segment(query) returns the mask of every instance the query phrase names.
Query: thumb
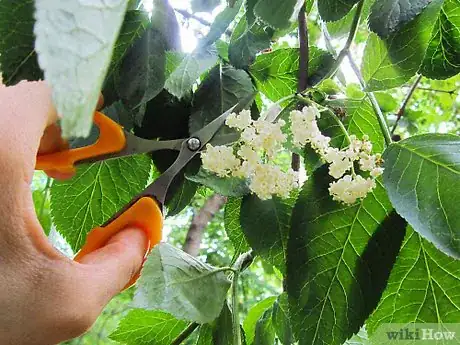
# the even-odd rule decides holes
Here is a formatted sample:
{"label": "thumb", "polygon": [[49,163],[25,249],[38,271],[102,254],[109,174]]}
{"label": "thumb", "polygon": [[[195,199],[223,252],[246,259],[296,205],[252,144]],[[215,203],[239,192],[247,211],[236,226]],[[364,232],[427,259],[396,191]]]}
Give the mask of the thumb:
{"label": "thumb", "polygon": [[137,228],[127,228],[111,238],[109,242],[103,247],[83,257],[78,261],[85,266],[86,275],[90,275],[86,281],[91,281],[92,293],[98,295],[97,299],[104,305],[109,302],[111,298],[123,290],[131,279],[140,271],[148,246],[148,239],[144,231]]}

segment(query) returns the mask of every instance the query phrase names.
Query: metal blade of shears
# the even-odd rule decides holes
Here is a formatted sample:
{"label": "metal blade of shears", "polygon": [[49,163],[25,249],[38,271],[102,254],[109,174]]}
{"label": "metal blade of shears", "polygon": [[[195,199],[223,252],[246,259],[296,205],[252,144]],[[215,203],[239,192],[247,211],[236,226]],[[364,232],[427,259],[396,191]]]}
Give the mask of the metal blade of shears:
{"label": "metal blade of shears", "polygon": [[153,197],[160,205],[164,205],[169,187],[174,179],[187,164],[211,141],[214,136],[224,124],[229,115],[234,112],[240,111],[249,104],[255,96],[254,95],[245,99],[240,102],[212,121],[206,126],[192,134],[188,139],[182,140],[179,154],[174,163],[159,177],[134,198],[102,226],[105,226],[122,214],[141,198],[146,197]]}
{"label": "metal blade of shears", "polygon": [[125,148],[120,151],[113,153],[85,159],[78,161],[77,164],[93,163],[107,160],[131,156],[136,154],[140,154],[163,150],[169,150],[180,151],[184,139],[170,140],[165,141],[157,140],[150,140],[141,138],[134,135],[124,129],[124,134],[126,139],[126,143]]}

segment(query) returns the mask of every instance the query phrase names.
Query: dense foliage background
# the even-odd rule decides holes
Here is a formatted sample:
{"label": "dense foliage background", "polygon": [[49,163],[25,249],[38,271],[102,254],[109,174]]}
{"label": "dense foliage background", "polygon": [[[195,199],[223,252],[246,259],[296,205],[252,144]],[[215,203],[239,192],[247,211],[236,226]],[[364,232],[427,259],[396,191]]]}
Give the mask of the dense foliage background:
{"label": "dense foliage background", "polygon": [[[331,110],[320,119],[320,127],[339,148],[347,145],[344,133],[369,136],[377,152],[384,152],[385,174],[375,190],[355,205],[345,205],[332,201],[327,190],[330,178],[314,152],[309,148],[279,157],[279,164],[297,169],[302,182],[309,176],[299,193],[284,201],[277,198],[263,202],[235,182],[206,174],[195,161],[175,183],[168,198],[164,240],[191,255],[183,258],[178,250],[163,244],[154,251],[137,286],[114,298],[89,333],[65,344],[233,344],[241,320],[243,344],[372,344],[368,338],[383,324],[420,322],[446,324],[460,321],[460,233],[460,218],[456,209],[459,183],[460,65],[460,0],[411,1],[387,0],[252,0],[130,1],[127,10],[117,3],[100,22],[105,28],[123,23],[119,33],[99,27],[98,40],[115,43],[109,66],[104,68],[104,54],[94,54],[100,47],[85,35],[71,35],[84,17],[94,14],[72,0],[75,12],[64,22],[47,23],[43,14],[55,10],[43,1],[0,0],[0,67],[5,85],[44,78],[52,82],[60,72],[71,87],[55,86],[55,100],[59,109],[72,111],[61,123],[67,136],[85,136],[91,127],[87,109],[102,87],[106,104],[105,113],[141,137],[167,139],[184,138],[256,90],[258,95],[250,110],[254,119],[278,102],[280,117],[287,120],[288,110],[314,102]],[[87,232],[110,217],[176,158],[169,151],[155,154],[83,166],[74,179],[64,182],[53,181],[37,171],[32,188],[37,214],[52,243],[70,257],[84,244]],[[72,78],[90,80],[95,73],[97,78],[89,90],[80,90]],[[80,76],[66,75],[66,68],[83,62],[88,63]],[[233,270],[237,271],[236,298],[226,298]],[[76,105],[70,98],[74,91],[88,96],[88,105]],[[60,41],[41,34],[51,27],[62,33]],[[94,127],[89,138],[72,141],[73,146],[81,146],[98,136]],[[177,270],[160,267],[160,261],[167,258]],[[193,283],[176,283],[184,277],[192,278]],[[168,290],[168,279],[180,286]],[[174,298],[159,301],[155,293]],[[205,296],[211,301],[200,307]]]}

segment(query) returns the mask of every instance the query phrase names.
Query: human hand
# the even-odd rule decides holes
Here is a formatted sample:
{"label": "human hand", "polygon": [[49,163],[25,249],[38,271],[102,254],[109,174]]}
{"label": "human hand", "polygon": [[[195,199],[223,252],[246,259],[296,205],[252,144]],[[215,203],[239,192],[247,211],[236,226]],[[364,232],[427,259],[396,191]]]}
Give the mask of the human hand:
{"label": "human hand", "polygon": [[[35,213],[30,188],[37,154],[56,151],[65,146],[56,123],[57,115],[52,104],[50,91],[44,82],[24,82],[12,87],[0,87],[0,345],[51,345],[80,335],[89,329],[110,299],[124,288],[132,276],[136,274],[141,266],[147,245],[147,240],[143,231],[135,228],[126,229],[112,238],[106,246],[86,256],[78,263],[65,257],[52,247],[41,228]],[[65,178],[70,177],[49,170],[50,177]]]}

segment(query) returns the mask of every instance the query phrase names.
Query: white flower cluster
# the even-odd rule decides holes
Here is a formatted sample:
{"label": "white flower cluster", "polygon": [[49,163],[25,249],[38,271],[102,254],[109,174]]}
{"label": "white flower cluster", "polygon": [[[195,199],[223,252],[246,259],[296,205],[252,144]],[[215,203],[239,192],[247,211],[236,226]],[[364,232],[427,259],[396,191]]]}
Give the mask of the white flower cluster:
{"label": "white flower cluster", "polygon": [[241,139],[235,154],[233,147],[206,145],[206,151],[201,154],[204,169],[211,171],[222,177],[231,176],[245,178],[250,181],[249,187],[261,200],[270,199],[274,194],[287,199],[293,189],[298,187],[297,176],[291,168],[286,172],[272,162],[276,155],[285,143],[287,138],[281,129],[286,123],[280,119],[276,124],[262,119],[253,121],[249,110],[244,110],[238,114],[234,113],[229,116],[226,121],[227,126],[234,128],[241,132]]}
{"label": "white flower cluster", "polygon": [[[340,201],[349,204],[353,204],[359,199],[363,198],[376,187],[375,179],[383,173],[383,169],[379,165],[382,157],[378,154],[372,155],[372,144],[369,140],[368,136],[364,135],[363,140],[359,140],[353,135],[349,136],[350,144],[347,148],[340,150],[329,145],[331,138],[323,135],[318,128],[317,119],[321,116],[316,107],[304,107],[301,111],[295,110],[291,112],[291,129],[293,136],[294,145],[302,147],[306,144],[310,144],[325,162],[329,163],[329,174],[333,177],[338,180],[330,184],[329,191],[334,200]],[[354,165],[358,160],[360,170],[369,172],[370,177],[366,178],[356,174],[354,170]]]}

